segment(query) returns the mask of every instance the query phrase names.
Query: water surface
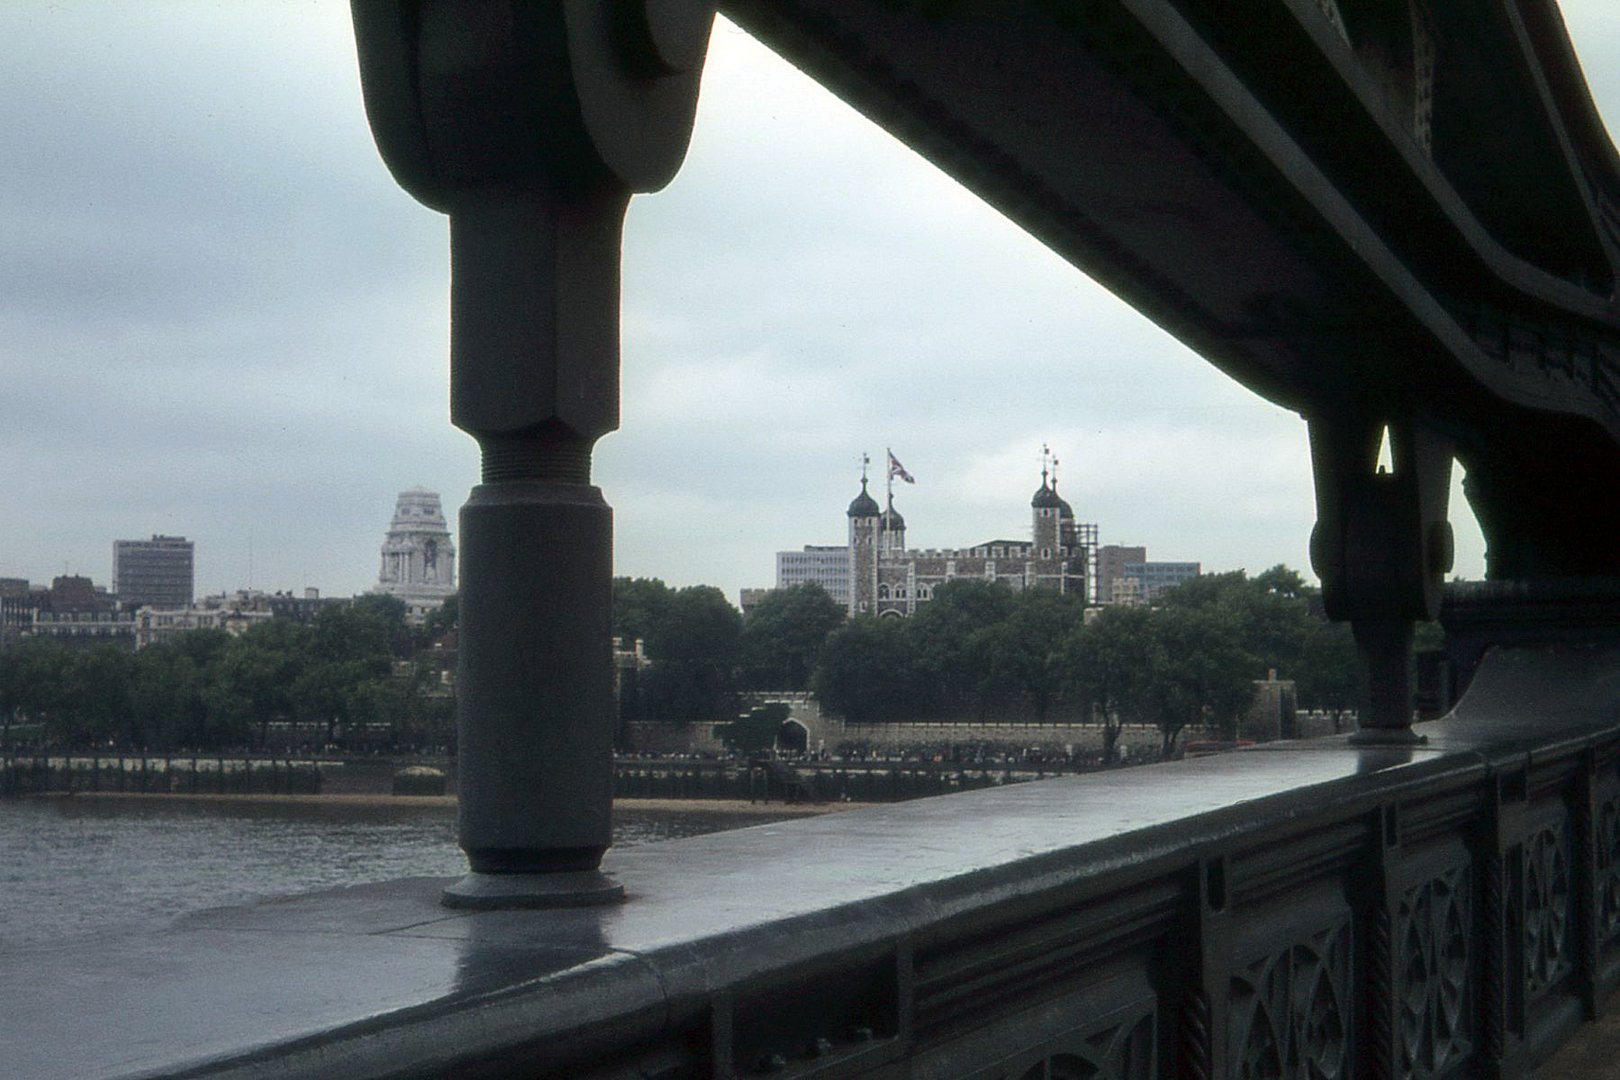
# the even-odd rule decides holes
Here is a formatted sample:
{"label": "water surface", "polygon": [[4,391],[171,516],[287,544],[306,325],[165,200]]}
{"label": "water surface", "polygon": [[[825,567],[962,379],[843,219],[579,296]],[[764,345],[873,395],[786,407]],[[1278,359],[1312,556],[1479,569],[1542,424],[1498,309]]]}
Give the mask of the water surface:
{"label": "water surface", "polygon": [[[419,875],[450,876],[465,872],[465,861],[455,841],[453,807],[209,801],[57,797],[0,801],[0,949],[95,934],[146,932],[188,912],[310,890]],[[722,814],[694,811],[615,811],[615,845],[627,846],[779,820],[776,814]]]}

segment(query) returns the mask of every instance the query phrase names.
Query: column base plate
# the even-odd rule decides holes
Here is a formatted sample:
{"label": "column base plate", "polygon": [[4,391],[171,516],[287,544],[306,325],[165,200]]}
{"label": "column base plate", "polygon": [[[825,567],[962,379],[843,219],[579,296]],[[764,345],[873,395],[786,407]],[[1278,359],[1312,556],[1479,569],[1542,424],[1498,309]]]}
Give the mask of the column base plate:
{"label": "column base plate", "polygon": [[1427,743],[1427,736],[1413,731],[1409,728],[1364,728],[1352,733],[1348,739],[1349,744],[1355,746],[1415,746]]}
{"label": "column base plate", "polygon": [[442,904],[452,908],[491,910],[496,909],[555,908],[594,906],[622,902],[625,894],[622,885],[599,870],[550,873],[506,874],[471,872],[442,892]]}

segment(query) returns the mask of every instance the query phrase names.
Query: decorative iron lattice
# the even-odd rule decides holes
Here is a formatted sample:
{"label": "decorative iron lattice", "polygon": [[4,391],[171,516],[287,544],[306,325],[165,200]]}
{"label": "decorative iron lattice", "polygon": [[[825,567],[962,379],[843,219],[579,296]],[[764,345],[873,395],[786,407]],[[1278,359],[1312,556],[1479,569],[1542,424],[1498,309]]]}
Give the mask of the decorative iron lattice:
{"label": "decorative iron lattice", "polygon": [[1423,1078],[1442,1076],[1473,1052],[1474,1040],[1471,982],[1475,934],[1473,919],[1471,864],[1466,861],[1405,892],[1398,907],[1395,967],[1398,988],[1400,1076]]}
{"label": "decorative iron lattice", "polygon": [[1316,1080],[1344,1077],[1349,1071],[1352,1020],[1350,986],[1352,926],[1347,918],[1333,926],[1236,971],[1231,978],[1228,1028],[1232,1070],[1245,1080],[1309,1078]]}
{"label": "decorative iron lattice", "polygon": [[1156,1074],[1156,1013],[1150,1005],[1144,1012],[1053,1048],[1051,1052],[1019,1074],[1018,1080],[1151,1080]]}
{"label": "decorative iron lattice", "polygon": [[1421,0],[1409,0],[1409,13],[1412,37],[1413,59],[1413,99],[1412,132],[1414,139],[1424,151],[1432,156],[1432,129],[1433,95],[1435,76],[1435,45],[1428,13]]}
{"label": "decorative iron lattice", "polygon": [[1527,998],[1545,991],[1572,968],[1573,891],[1571,887],[1571,838],[1567,821],[1536,832],[1525,844],[1523,939],[1525,959],[1525,987]]}
{"label": "decorative iron lattice", "polygon": [[1597,883],[1597,925],[1599,942],[1606,944],[1620,933],[1620,793],[1612,793],[1598,807],[1596,826],[1596,856],[1595,879]]}
{"label": "decorative iron lattice", "polygon": [[1178,1033],[1179,1075],[1187,1080],[1212,1080],[1211,1052],[1212,1048],[1211,1006],[1208,994],[1200,987],[1191,989],[1184,999]]}

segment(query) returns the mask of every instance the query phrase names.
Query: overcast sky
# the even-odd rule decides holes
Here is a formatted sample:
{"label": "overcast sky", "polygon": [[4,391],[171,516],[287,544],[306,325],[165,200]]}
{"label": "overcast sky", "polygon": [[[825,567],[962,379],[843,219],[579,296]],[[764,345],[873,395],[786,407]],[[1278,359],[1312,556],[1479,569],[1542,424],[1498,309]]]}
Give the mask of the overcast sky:
{"label": "overcast sky", "polygon": [[[379,549],[398,491],[419,484],[441,492],[451,517],[478,476],[476,446],[447,422],[447,222],[398,190],[378,158],[364,121],[346,4],[16,4],[0,7],[0,456],[0,574],[45,582],[66,570],[110,583],[112,540],[178,533],[196,541],[199,594],[252,585],[351,594],[375,583]],[[844,508],[858,489],[859,455],[892,449],[918,480],[896,495],[914,546],[958,546],[1026,534],[1043,441],[1062,459],[1062,492],[1107,543],[1145,544],[1150,558],[1200,561],[1210,570],[1308,564],[1305,547],[1314,513],[1303,421],[1243,390],[728,23],[715,28],[692,151],[673,185],[632,205],[624,255],[623,428],[598,445],[595,476],[617,513],[616,572],[737,588],[773,583],[775,551],[844,540]],[[1570,0],[1563,6],[1601,107],[1620,117],[1620,3]],[[1483,575],[1479,533],[1458,493],[1452,500],[1461,575]]]}

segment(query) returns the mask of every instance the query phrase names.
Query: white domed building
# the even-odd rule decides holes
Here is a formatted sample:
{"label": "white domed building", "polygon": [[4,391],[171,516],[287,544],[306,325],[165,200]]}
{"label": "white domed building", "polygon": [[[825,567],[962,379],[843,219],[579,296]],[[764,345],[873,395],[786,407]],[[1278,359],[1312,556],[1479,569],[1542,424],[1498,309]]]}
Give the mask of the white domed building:
{"label": "white domed building", "polygon": [[391,523],[381,550],[381,563],[378,584],[372,592],[395,596],[406,603],[408,621],[419,625],[428,614],[456,592],[455,549],[442,509],[439,494],[416,486],[400,493]]}

